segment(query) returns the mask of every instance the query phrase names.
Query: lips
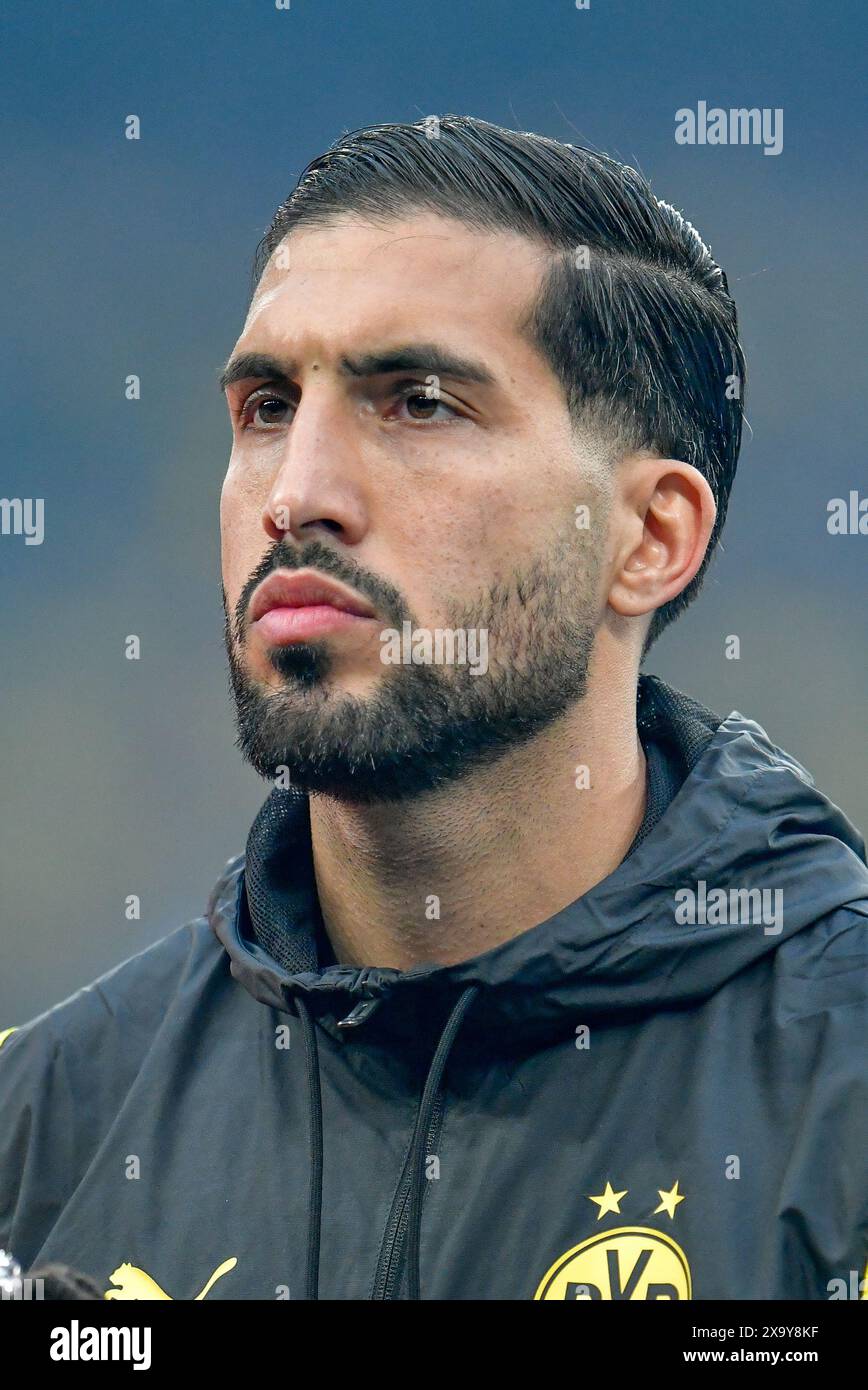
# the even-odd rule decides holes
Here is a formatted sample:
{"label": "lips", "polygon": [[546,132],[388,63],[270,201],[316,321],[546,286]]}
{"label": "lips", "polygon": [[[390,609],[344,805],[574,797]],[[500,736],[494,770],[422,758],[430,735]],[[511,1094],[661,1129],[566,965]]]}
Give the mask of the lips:
{"label": "lips", "polygon": [[360,629],[375,616],[374,608],[352,590],[311,570],[275,572],[255,590],[250,603],[251,629],[269,647],[278,647],[336,636]]}
{"label": "lips", "polygon": [[362,618],[375,617],[374,609],[357,594],[335,581],[308,571],[277,571],[267,578],[254,592],[250,606],[250,620],[255,623],[273,609],[302,609],[326,606],[347,614]]}

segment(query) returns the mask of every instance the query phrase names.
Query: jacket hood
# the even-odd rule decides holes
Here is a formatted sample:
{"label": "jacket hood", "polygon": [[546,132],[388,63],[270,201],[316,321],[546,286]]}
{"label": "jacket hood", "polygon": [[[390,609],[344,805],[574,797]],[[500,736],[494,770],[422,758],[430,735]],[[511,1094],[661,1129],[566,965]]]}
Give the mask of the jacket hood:
{"label": "jacket hood", "polygon": [[464,1030],[469,1033],[520,1023],[522,1035],[556,1032],[598,1015],[626,1015],[701,1002],[742,971],[839,908],[868,901],[864,840],[842,811],[817,790],[809,773],[756,723],[734,710],[725,720],[651,675],[639,678],[636,715],[641,733],[662,740],[681,760],[687,774],[672,803],[614,871],[565,909],[491,951],[451,967],[424,965],[410,970],[321,964],[324,937],[315,886],[307,796],[296,791],[271,790],[251,829],[245,854],[231,861],[212,893],[206,916],[230,958],[232,975],[260,1002],[294,1013],[298,996],[323,1019],[362,1021],[378,1004],[434,1000],[447,1009],[472,985],[478,990]]}

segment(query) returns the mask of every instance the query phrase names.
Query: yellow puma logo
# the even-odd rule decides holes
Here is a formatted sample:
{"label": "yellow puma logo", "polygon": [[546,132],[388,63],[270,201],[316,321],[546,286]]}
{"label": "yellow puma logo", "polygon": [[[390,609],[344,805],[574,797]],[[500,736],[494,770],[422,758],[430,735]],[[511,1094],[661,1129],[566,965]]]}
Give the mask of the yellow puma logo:
{"label": "yellow puma logo", "polygon": [[[172,1296],[165,1292],[150,1275],[140,1268],[124,1262],[110,1276],[110,1281],[119,1287],[108,1289],[104,1294],[105,1300],[151,1301],[164,1300],[173,1301]],[[217,1280],[234,1268],[238,1259],[234,1257],[223,1262],[212,1274],[202,1289],[192,1301],[200,1301],[204,1299]]]}
{"label": "yellow puma logo", "polygon": [[17,1031],[17,1027],[11,1027],[0,1032],[0,1047],[13,1032]]}

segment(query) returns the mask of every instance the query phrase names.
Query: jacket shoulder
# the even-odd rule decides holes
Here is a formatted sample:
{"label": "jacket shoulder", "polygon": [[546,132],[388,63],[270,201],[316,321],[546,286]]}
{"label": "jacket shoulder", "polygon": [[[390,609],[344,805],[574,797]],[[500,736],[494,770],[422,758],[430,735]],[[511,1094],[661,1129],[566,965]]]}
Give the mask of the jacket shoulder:
{"label": "jacket shoulder", "polygon": [[74,993],[23,1024],[0,1027],[0,1089],[11,1073],[52,1058],[67,1048],[93,1049],[123,1024],[127,1052],[138,1034],[154,1030],[184,984],[208,960],[221,951],[204,916],[181,926],[133,956],[129,957]]}
{"label": "jacket shoulder", "polygon": [[791,1022],[828,1015],[849,1017],[853,1029],[864,1030],[868,1005],[868,900],[841,906],[785,941],[775,954],[775,972],[781,1022]]}
{"label": "jacket shoulder", "polygon": [[16,1212],[33,1187],[44,1215],[60,1210],[135,1080],[145,1055],[174,1013],[184,1014],[220,961],[221,949],[206,918],[199,918],[175,930],[21,1026],[2,1024],[0,1035],[0,1248],[15,1229]]}

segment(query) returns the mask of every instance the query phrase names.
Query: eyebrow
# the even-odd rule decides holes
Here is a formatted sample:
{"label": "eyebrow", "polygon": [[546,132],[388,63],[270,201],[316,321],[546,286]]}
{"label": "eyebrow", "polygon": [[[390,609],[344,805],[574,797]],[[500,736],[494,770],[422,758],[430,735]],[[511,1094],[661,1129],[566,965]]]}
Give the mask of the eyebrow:
{"label": "eyebrow", "polygon": [[[480,361],[458,356],[434,343],[410,343],[380,352],[368,353],[354,358],[342,357],[339,367],[344,374],[355,377],[373,377],[401,371],[411,371],[489,386],[497,384],[493,372]],[[245,352],[231,358],[219,374],[219,387],[222,392],[238,380],[263,379],[289,387],[296,370],[295,363],[264,353]]]}

